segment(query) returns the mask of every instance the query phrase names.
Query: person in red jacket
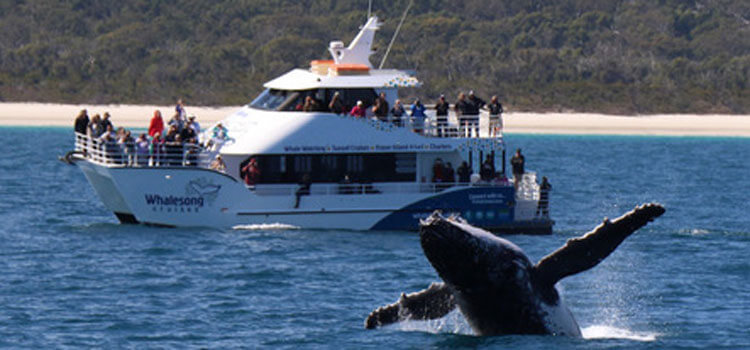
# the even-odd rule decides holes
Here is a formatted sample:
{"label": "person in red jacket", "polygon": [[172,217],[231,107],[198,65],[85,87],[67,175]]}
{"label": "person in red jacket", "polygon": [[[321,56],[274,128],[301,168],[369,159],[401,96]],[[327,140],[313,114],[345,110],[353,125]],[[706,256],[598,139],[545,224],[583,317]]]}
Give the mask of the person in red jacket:
{"label": "person in red jacket", "polygon": [[363,105],[363,101],[357,101],[357,103],[355,107],[354,106],[350,112],[350,116],[351,115],[358,118],[364,118],[366,115],[366,109]]}
{"label": "person in red jacket", "polygon": [[159,110],[156,110],[150,122],[148,133],[149,136],[153,137],[157,134],[161,135],[164,129],[164,123],[161,114]]}

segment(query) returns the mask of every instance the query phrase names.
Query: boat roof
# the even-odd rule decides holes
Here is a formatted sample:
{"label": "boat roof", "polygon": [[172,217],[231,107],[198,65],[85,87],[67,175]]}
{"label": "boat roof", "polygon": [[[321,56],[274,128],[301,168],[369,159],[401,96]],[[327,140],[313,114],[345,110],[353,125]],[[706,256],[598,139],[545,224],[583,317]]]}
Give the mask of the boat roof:
{"label": "boat roof", "polygon": [[371,69],[367,74],[355,75],[321,75],[305,69],[295,69],[264,84],[264,88],[283,90],[304,90],[324,88],[383,88],[416,87],[421,84],[414,76],[413,72],[405,70],[385,69]]}

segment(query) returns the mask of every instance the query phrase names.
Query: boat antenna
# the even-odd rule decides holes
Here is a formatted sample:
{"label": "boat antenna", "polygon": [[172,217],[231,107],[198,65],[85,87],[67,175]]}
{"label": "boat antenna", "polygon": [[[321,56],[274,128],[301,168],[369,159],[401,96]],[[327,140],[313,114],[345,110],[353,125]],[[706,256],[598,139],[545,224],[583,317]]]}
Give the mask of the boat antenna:
{"label": "boat antenna", "polygon": [[411,0],[405,10],[400,21],[399,25],[398,25],[383,57],[379,66],[379,69],[382,69],[384,65],[388,55],[393,45],[402,25],[409,10],[413,3],[413,0]]}
{"label": "boat antenna", "polygon": [[368,21],[371,16],[372,4],[372,0],[369,0],[368,5],[368,11],[367,20],[368,18]]}

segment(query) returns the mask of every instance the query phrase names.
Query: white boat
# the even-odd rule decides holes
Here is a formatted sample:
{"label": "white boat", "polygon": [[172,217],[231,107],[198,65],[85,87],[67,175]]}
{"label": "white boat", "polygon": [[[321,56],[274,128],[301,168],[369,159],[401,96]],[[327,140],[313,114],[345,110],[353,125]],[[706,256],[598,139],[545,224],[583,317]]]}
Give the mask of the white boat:
{"label": "white boat", "polygon": [[[517,185],[505,179],[506,157],[503,137],[490,131],[487,111],[480,113],[478,128],[461,126],[452,110],[447,125],[436,126],[434,110],[427,110],[424,122],[417,118],[389,116],[384,120],[333,113],[326,106],[336,92],[348,108],[359,100],[369,107],[381,92],[392,107],[399,88],[419,86],[419,82],[411,71],[373,68],[369,60],[373,38],[380,23],[372,16],[347,48],[339,41],[330,42],[331,61],[312,61],[310,69],[295,69],[264,84],[265,90],[254,101],[220,121],[227,132],[226,138],[212,136],[212,127],[200,134],[203,146],[180,147],[171,153],[155,152],[142,156],[128,149],[77,134],[75,148],[64,160],[79,167],[104,204],[121,222],[176,227],[188,226],[233,227],[248,225],[282,224],[305,228],[368,230],[417,230],[419,220],[436,210],[458,214],[472,224],[500,233],[546,234],[552,231],[553,222],[539,206],[539,187],[534,172],[526,172]],[[456,168],[465,160],[473,173],[470,180],[433,182],[433,170],[437,163],[452,163]],[[480,163],[489,156],[498,171],[485,180],[479,178]],[[313,111],[299,111],[298,107],[306,96],[311,96],[322,106]],[[250,184],[246,183],[243,169],[252,158],[256,165]],[[210,165],[220,154],[226,169],[214,170]],[[300,185],[300,179],[306,176],[308,185]]]}

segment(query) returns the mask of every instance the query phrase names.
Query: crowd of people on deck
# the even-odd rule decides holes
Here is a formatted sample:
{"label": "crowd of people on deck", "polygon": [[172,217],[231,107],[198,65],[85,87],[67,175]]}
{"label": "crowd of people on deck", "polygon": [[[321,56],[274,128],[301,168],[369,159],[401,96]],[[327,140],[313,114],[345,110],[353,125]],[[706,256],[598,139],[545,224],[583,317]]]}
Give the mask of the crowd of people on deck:
{"label": "crowd of people on deck", "polygon": [[[187,115],[183,100],[178,100],[175,107],[175,111],[171,118],[165,124],[160,110],[155,110],[149,124],[147,131],[134,138],[131,132],[123,127],[115,128],[110,115],[107,111],[103,115],[95,114],[90,118],[86,109],[80,111],[74,122],[74,130],[80,136],[86,136],[82,143],[85,152],[94,151],[103,156],[103,161],[110,163],[145,166],[197,166],[199,153],[204,149],[213,147],[229,139],[226,128],[220,123],[212,129],[211,137],[203,143],[200,142],[201,127],[195,115]],[[211,162],[211,167],[222,172],[225,168],[222,158],[218,156]]]}
{"label": "crowd of people on deck", "polygon": [[[373,119],[392,123],[397,126],[411,125],[414,132],[423,133],[425,129],[426,113],[427,109],[420,99],[416,98],[410,105],[406,106],[401,99],[396,99],[393,106],[389,105],[385,93],[380,93],[374,100],[371,107],[367,107],[366,103],[358,99],[350,109],[337,90],[332,96],[327,106],[321,101],[310,95],[301,98],[293,110],[308,112],[331,112],[341,115],[347,115],[357,118],[365,118],[369,116]],[[499,136],[502,131],[502,119],[503,107],[496,95],[492,97],[489,103],[478,97],[472,90],[468,94],[460,93],[454,106],[454,110],[458,120],[459,128],[479,136],[479,118],[480,110],[485,109],[489,112],[489,136]],[[441,137],[446,135],[449,126],[448,117],[450,110],[450,104],[442,94],[434,107],[436,111],[436,136]]]}

